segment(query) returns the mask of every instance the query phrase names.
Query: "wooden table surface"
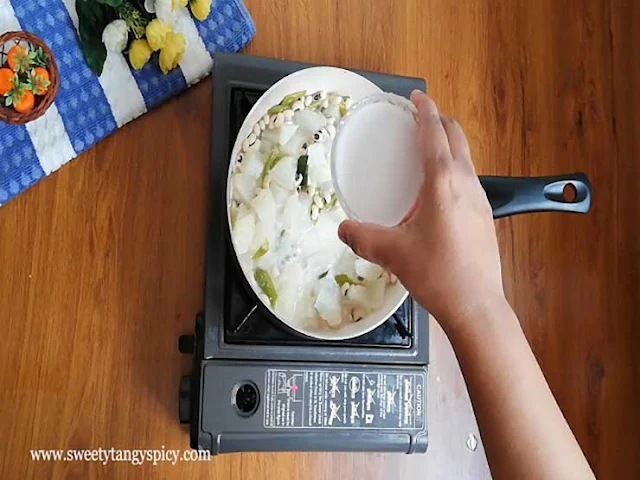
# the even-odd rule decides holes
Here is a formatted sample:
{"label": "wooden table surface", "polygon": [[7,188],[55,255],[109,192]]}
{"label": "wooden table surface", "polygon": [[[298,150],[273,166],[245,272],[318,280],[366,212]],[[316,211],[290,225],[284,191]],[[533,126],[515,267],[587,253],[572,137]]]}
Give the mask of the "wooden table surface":
{"label": "wooden table surface", "polygon": [[[593,185],[593,208],[587,216],[538,214],[497,221],[506,290],[561,407],[599,479],[640,479],[640,414],[638,409],[640,326],[636,312],[640,298],[640,106],[640,62],[632,54],[640,43],[640,8],[635,0],[540,0],[533,2],[482,0],[455,2],[408,0],[246,0],[259,32],[246,51],[252,54],[424,77],[443,112],[456,116],[468,134],[478,171],[483,174],[540,175],[585,171]],[[188,448],[188,433],[177,423],[177,389],[180,375],[188,371],[189,361],[176,351],[178,334],[192,331],[195,313],[203,308],[205,217],[209,164],[211,82],[209,78],[190,91],[128,125],[0,209],[0,474],[0,478],[146,478],[277,479],[388,478],[488,478],[489,474],[481,443],[474,452],[465,446],[469,434],[478,434],[470,404],[451,346],[433,320],[429,404],[430,447],[424,456],[368,454],[228,454],[203,463],[143,465],[32,461],[28,450],[38,448]]]}

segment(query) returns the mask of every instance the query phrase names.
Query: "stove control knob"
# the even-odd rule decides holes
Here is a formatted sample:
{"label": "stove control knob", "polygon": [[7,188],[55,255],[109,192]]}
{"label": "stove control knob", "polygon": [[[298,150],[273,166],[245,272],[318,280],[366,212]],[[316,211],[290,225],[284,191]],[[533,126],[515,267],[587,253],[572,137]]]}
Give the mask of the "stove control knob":
{"label": "stove control knob", "polygon": [[180,352],[184,354],[193,354],[195,350],[195,335],[180,335],[179,340],[178,347]]}
{"label": "stove control knob", "polygon": [[191,376],[184,376],[180,378],[179,401],[179,417],[180,423],[190,423],[191,417],[191,398],[192,386],[193,380]]}
{"label": "stove control knob", "polygon": [[259,394],[258,387],[252,381],[246,381],[235,386],[232,393],[232,404],[235,408],[238,414],[245,417],[249,417],[255,413],[259,404]]}

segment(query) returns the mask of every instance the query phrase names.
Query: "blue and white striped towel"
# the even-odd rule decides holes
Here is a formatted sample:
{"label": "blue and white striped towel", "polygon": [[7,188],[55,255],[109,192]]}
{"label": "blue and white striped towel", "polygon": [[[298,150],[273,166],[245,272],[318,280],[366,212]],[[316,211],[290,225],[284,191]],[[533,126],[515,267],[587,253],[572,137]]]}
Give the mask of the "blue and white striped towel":
{"label": "blue and white striped towel", "polygon": [[216,51],[232,52],[242,49],[255,34],[255,26],[241,0],[213,0],[210,16],[203,22],[197,21],[185,10],[181,11],[174,30],[184,33],[188,46],[178,67],[165,76],[151,62],[139,71],[131,70],[123,54],[109,52],[102,75],[98,78],[90,71],[83,58],[76,31],[78,20],[75,9],[75,0],[0,0],[0,33],[15,30],[24,30],[34,33],[49,45],[57,62],[60,80],[59,91],[54,103],[43,116],[25,125],[11,125],[0,122],[0,206],[123,125],[200,80],[210,72],[212,67],[211,54]]}

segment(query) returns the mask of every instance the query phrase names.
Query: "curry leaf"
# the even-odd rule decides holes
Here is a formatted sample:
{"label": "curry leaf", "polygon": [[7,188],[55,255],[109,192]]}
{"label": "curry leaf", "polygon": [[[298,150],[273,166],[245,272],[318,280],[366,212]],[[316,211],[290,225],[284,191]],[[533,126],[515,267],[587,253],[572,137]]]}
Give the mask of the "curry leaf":
{"label": "curry leaf", "polygon": [[303,155],[298,158],[297,165],[297,170],[296,175],[300,175],[302,178],[299,188],[305,188],[308,184],[308,155]]}
{"label": "curry leaf", "polygon": [[93,0],[76,0],[76,10],[78,17],[79,23],[78,27],[81,47],[86,61],[90,69],[97,75],[101,75],[107,54],[106,48],[102,42],[102,32],[108,23],[117,17],[115,10],[106,4]]}

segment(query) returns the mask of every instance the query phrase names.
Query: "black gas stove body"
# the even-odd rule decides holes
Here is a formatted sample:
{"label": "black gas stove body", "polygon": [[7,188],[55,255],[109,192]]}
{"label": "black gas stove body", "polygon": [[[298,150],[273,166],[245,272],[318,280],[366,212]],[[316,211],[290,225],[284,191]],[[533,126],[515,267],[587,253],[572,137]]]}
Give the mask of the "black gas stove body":
{"label": "black gas stove body", "polygon": [[[193,372],[180,381],[180,421],[190,424],[191,447],[218,453],[245,451],[382,451],[412,453],[427,451],[426,413],[428,350],[428,314],[411,297],[380,327],[356,339],[337,341],[325,341],[305,337],[287,328],[259,305],[238,266],[230,241],[226,213],[226,185],[230,154],[238,131],[252,106],[271,85],[288,74],[312,65],[233,54],[217,54],[214,59],[213,122],[208,226],[205,310],[196,317],[195,335],[180,336],[180,352],[193,354]],[[415,88],[425,90],[425,80],[358,71],[386,91],[406,96]]]}

